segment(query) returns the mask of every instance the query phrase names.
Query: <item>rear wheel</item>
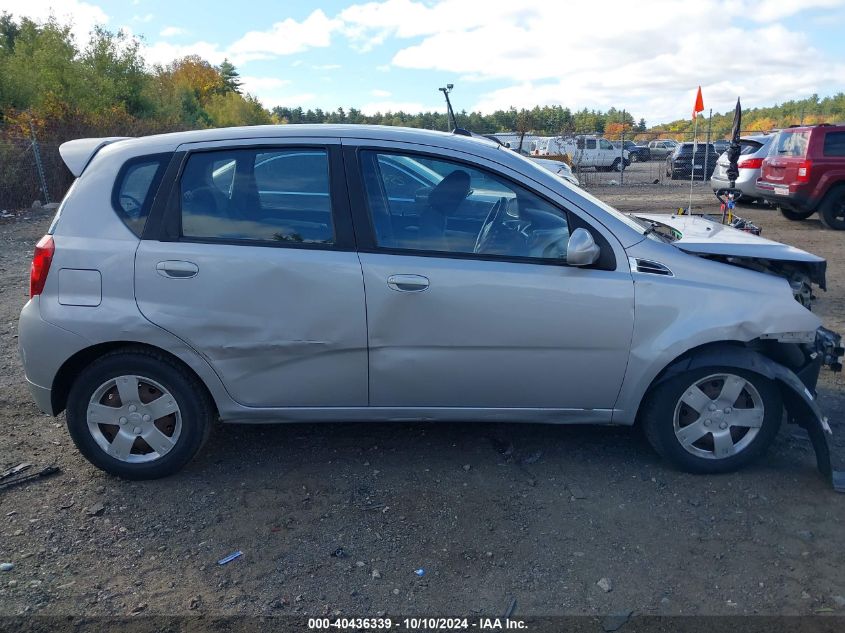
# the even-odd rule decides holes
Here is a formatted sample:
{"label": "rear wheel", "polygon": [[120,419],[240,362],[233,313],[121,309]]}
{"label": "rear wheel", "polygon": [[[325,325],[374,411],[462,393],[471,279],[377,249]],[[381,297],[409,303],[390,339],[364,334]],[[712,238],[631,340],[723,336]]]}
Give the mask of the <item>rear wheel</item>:
{"label": "rear wheel", "polygon": [[648,440],[659,454],[679,469],[694,473],[715,473],[732,471],[744,466],[764,453],[776,435],[782,418],[782,400],[777,387],[769,380],[758,374],[730,367],[708,367],[685,372],[661,383],[650,393],[643,407],[641,418]]}
{"label": "rear wheel", "polygon": [[819,215],[822,223],[828,228],[836,230],[845,230],[845,186],[840,185],[829,192],[822,203],[819,209]]}
{"label": "rear wheel", "polygon": [[784,217],[789,220],[794,221],[799,221],[804,220],[810,217],[815,211],[795,211],[781,207],[779,210]]}
{"label": "rear wheel", "polygon": [[81,372],[71,388],[68,398],[67,421],[69,432],[75,444],[87,459],[102,470],[127,479],[154,479],[169,475],[179,470],[192,459],[207,439],[213,422],[213,405],[204,387],[195,376],[163,355],[144,350],[113,352],[102,357]]}

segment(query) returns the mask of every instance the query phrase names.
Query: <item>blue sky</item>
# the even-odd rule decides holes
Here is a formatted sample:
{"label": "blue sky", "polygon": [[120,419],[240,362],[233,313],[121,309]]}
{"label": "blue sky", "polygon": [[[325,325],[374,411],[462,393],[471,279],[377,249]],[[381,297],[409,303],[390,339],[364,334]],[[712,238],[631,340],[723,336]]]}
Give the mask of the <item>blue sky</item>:
{"label": "blue sky", "polygon": [[815,93],[824,96],[845,90],[845,0],[706,0],[686,1],[500,0],[395,0],[307,2],[178,2],[159,0],[4,0],[4,9],[41,20],[51,13],[64,21],[71,19],[81,40],[94,24],[128,31],[143,40],[145,59],[160,64],[193,52],[217,63],[228,56],[244,78],[244,87],[269,107],[280,105],[330,109],[356,107],[367,111],[445,109],[437,87],[454,82],[453,102],[456,108],[489,112],[499,108],[560,104],[574,109],[622,107],[652,124],[689,116],[696,88],[701,83],[706,107],[726,112],[740,95],[745,106],[766,105]]}

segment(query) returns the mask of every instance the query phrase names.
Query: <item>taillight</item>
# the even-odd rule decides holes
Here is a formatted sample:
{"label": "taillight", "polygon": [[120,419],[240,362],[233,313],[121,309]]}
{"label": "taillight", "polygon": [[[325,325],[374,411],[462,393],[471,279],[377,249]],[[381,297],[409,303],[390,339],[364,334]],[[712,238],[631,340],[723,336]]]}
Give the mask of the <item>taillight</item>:
{"label": "taillight", "polygon": [[811,165],[811,161],[805,160],[798,164],[797,175],[796,179],[798,183],[799,182],[804,183],[809,182],[810,176]]}
{"label": "taillight", "polygon": [[36,245],[31,266],[30,291],[30,298],[41,294],[45,284],[55,250],[54,242],[51,235],[44,235]]}
{"label": "taillight", "polygon": [[744,158],[739,160],[737,166],[741,169],[761,169],[763,162],[763,158]]}

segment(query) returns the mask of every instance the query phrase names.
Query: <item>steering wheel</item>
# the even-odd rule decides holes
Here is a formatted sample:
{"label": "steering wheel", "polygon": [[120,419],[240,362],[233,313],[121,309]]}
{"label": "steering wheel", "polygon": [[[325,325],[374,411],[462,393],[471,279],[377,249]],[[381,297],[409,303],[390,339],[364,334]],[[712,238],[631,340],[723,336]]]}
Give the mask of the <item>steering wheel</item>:
{"label": "steering wheel", "polygon": [[473,253],[482,253],[487,245],[490,241],[493,233],[493,227],[500,223],[506,208],[506,198],[500,198],[493,206],[488,213],[486,218],[479,231],[473,251]]}
{"label": "steering wheel", "polygon": [[142,206],[141,202],[131,195],[125,193],[121,193],[118,198],[122,201],[125,199],[129,201],[133,206],[134,204],[135,209],[140,210]]}

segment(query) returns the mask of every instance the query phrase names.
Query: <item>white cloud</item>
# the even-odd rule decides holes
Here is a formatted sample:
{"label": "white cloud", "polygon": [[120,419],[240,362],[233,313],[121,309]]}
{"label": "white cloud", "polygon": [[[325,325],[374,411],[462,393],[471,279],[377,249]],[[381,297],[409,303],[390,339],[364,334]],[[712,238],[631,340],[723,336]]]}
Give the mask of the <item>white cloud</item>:
{"label": "white cloud", "polygon": [[147,63],[151,65],[158,64],[165,65],[177,59],[190,55],[197,55],[215,65],[219,65],[226,56],[226,52],[220,49],[218,45],[203,41],[182,45],[163,41],[159,41],[150,45],[142,44],[142,54]]}
{"label": "white cloud", "polygon": [[326,47],[330,45],[332,33],[342,25],[336,19],[329,19],[322,10],[317,9],[301,22],[289,18],[273,24],[268,31],[251,31],[247,33],[228,48],[230,56],[238,63],[256,59],[264,59],[297,53],[316,47]]}
{"label": "white cloud", "polygon": [[165,37],[165,38],[178,36],[186,33],[186,30],[184,28],[173,26],[167,26],[162,29],[159,34],[160,37]]}
{"label": "white cloud", "polygon": [[153,13],[148,13],[143,15],[134,15],[131,20],[135,22],[147,23],[151,22],[155,17]]}
{"label": "white cloud", "polygon": [[474,81],[495,81],[500,87],[485,93],[471,108],[487,112],[500,108],[558,104],[574,107],[625,107],[653,122],[687,116],[692,102],[691,92],[701,83],[707,108],[729,110],[738,94],[746,105],[765,104],[845,88],[845,64],[816,50],[806,35],[778,21],[810,8],[844,7],[845,0],[700,0],[693,2],[649,2],[605,1],[599,18],[596,5],[592,0],[571,0],[567,2],[488,0],[482,9],[467,0],[442,0],[434,4],[404,0],[388,0],[351,6],[340,13],[346,35],[363,50],[371,49],[390,38],[410,40],[392,58],[393,69],[432,70]]}
{"label": "white cloud", "polygon": [[312,65],[312,69],[325,71],[332,70],[337,70],[343,67],[339,64],[324,64],[320,65]]}
{"label": "white cloud", "polygon": [[59,3],[55,0],[4,0],[2,10],[11,14],[16,18],[25,17],[42,22],[54,15],[60,23],[72,25],[71,31],[76,39],[78,45],[83,46],[88,42],[90,32],[97,25],[106,25],[109,21],[109,17],[99,6],[79,0],[63,0]]}
{"label": "white cloud", "polygon": [[390,91],[379,89],[373,89],[371,92],[372,95],[376,97],[383,98],[390,97],[392,93]]}

